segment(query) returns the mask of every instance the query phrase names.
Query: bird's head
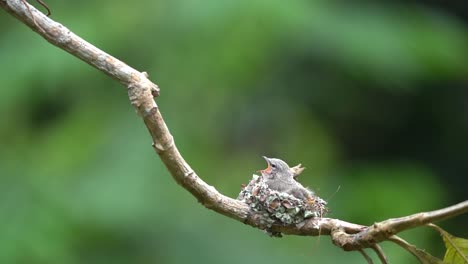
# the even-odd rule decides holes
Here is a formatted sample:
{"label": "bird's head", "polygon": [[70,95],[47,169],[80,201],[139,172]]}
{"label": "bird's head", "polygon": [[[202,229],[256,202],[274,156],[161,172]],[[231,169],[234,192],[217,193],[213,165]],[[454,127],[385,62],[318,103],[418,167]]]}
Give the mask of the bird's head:
{"label": "bird's head", "polygon": [[266,169],[259,171],[261,172],[263,177],[267,179],[277,179],[275,178],[281,179],[285,179],[293,176],[291,172],[290,168],[287,163],[279,159],[274,158],[270,158],[263,156],[263,157],[266,161],[268,165]]}

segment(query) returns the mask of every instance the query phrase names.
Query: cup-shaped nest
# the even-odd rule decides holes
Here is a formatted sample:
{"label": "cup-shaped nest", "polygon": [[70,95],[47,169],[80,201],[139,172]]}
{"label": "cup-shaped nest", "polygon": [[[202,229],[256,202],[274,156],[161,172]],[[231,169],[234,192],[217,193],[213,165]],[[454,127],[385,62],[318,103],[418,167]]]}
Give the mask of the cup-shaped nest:
{"label": "cup-shaped nest", "polygon": [[274,224],[280,224],[284,225],[297,224],[309,218],[324,216],[328,211],[325,201],[311,192],[311,198],[306,200],[299,199],[290,194],[284,192],[280,192],[270,189],[261,176],[253,175],[252,180],[241,191],[238,197],[238,199],[243,201],[249,205],[251,209],[263,215],[268,226],[270,227]]}

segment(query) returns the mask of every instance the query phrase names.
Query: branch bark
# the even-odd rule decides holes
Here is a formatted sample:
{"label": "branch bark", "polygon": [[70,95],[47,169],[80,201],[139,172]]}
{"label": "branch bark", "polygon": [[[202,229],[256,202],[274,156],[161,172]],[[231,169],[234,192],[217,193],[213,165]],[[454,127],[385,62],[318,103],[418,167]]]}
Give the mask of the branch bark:
{"label": "branch bark", "polygon": [[[62,25],[52,20],[33,7],[20,0],[0,0],[0,6],[25,24],[52,44],[64,50],[120,82],[127,88],[130,101],[143,120],[153,140],[153,147],[176,182],[191,193],[205,207],[231,218],[261,229],[266,228],[261,215],[252,211],[245,203],[223,195],[214,188],[203,181],[182,157],[154,99],[159,95],[159,87],[150,81],[146,73],[137,71],[123,62],[99,49],[78,36]],[[401,231],[459,215],[468,211],[468,200],[455,205],[431,212],[414,214],[410,216],[386,220],[368,227],[330,218],[315,218],[307,220],[300,224],[291,226],[273,225],[272,231],[293,235],[313,236],[324,235],[330,235],[334,244],[346,250],[360,250],[369,247],[373,248],[384,263],[386,263],[385,257],[376,243],[389,239],[396,242],[393,236]]]}
{"label": "branch bark", "polygon": [[339,229],[333,230],[332,237],[340,238],[334,243],[346,250],[354,250],[355,248],[366,247],[370,247],[375,244],[383,241],[396,234],[408,229],[425,225],[432,222],[439,221],[465,213],[468,211],[468,201],[462,202],[442,209],[429,212],[423,212],[403,217],[390,219],[376,223],[360,232],[356,234],[349,234]]}

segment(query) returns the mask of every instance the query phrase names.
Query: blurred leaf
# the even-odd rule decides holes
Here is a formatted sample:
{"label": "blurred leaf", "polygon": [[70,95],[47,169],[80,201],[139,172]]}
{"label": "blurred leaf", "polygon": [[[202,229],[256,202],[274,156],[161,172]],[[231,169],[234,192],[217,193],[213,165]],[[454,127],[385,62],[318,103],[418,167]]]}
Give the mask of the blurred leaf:
{"label": "blurred leaf", "polygon": [[438,231],[442,237],[444,241],[447,250],[444,256],[444,262],[452,264],[464,264],[468,263],[468,239],[456,237],[450,234],[438,226],[434,224],[429,224],[429,226]]}
{"label": "blurred leaf", "polygon": [[460,238],[451,235],[447,233],[446,233],[442,235],[447,249],[447,251],[444,257],[444,261],[449,263],[458,264],[464,264],[468,263],[468,239]]}

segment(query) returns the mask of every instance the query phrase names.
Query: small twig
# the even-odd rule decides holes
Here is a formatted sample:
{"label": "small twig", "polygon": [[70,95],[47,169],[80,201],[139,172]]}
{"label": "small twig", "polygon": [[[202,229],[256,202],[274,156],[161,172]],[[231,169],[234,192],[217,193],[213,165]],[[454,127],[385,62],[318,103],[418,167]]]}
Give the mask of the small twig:
{"label": "small twig", "polygon": [[415,247],[407,242],[403,239],[398,236],[394,235],[390,237],[389,236],[388,240],[395,243],[403,248],[420,260],[420,259],[419,255],[414,251]]}
{"label": "small twig", "polygon": [[368,264],[373,264],[373,260],[370,257],[364,250],[365,249],[359,249],[358,252],[360,252],[366,260]]}
{"label": "small twig", "polygon": [[[36,2],[37,2],[47,10],[47,12],[46,16],[50,16],[51,14],[51,12],[47,4],[41,0],[36,0]],[[31,13],[26,0],[21,0],[21,1],[28,9],[31,14],[32,17],[32,13]]]}
{"label": "small twig", "polygon": [[429,263],[438,263],[443,264],[443,261],[419,249],[415,246],[411,244],[399,237],[395,235],[389,237],[388,240],[395,243],[409,252],[417,258],[419,262],[424,263],[428,263],[427,259],[428,260],[432,261]]}
{"label": "small twig", "polygon": [[47,10],[47,12],[46,16],[50,16],[51,14],[51,12],[47,4],[41,0],[36,0],[36,2],[37,2]]}
{"label": "small twig", "polygon": [[378,244],[375,244],[372,246],[371,247],[379,258],[382,264],[388,264],[388,260],[382,249]]}
{"label": "small twig", "polygon": [[31,18],[37,29],[41,30],[44,34],[46,32],[41,28],[43,27],[39,26],[35,19],[35,18],[27,1],[25,0],[21,0],[21,1],[27,9],[28,12]]}

